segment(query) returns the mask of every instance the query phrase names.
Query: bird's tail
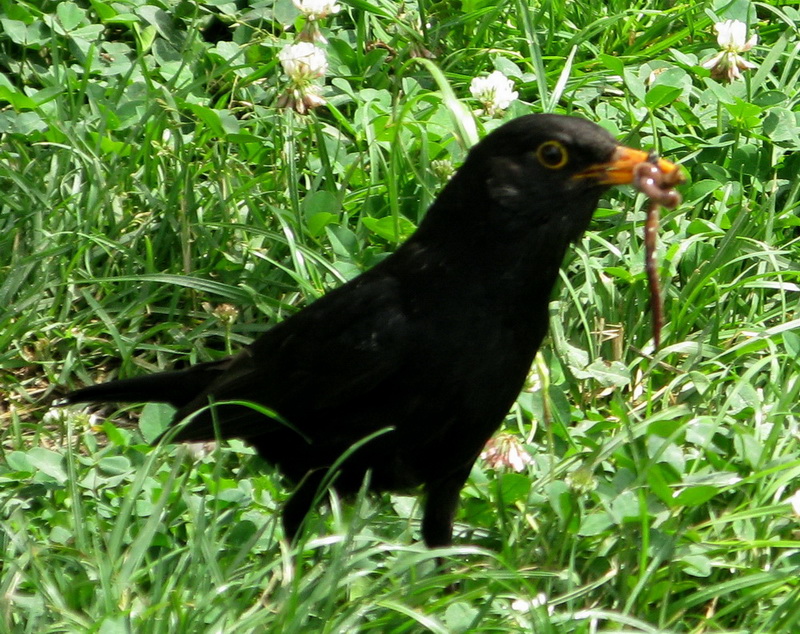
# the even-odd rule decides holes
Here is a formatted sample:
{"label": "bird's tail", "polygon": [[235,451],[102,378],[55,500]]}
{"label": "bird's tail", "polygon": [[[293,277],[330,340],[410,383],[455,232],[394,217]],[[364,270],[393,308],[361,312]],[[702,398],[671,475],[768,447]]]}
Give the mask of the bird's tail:
{"label": "bird's tail", "polygon": [[157,402],[168,403],[177,408],[184,406],[202,393],[228,366],[231,359],[199,364],[183,370],[175,370],[146,375],[140,377],[111,381],[82,388],[69,393],[54,403],[58,405],[94,402]]}

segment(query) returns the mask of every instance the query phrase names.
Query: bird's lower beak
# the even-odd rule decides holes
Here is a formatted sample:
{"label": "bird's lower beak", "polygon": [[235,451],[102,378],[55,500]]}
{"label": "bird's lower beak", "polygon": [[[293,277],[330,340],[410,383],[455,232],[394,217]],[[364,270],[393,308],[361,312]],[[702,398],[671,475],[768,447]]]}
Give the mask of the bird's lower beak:
{"label": "bird's lower beak", "polygon": [[592,165],[586,169],[574,175],[574,178],[590,178],[603,185],[631,184],[634,180],[635,167],[643,163],[651,163],[655,164],[670,184],[678,184],[684,180],[683,176],[678,166],[671,162],[661,158],[654,158],[650,153],[622,146],[618,146],[613,153],[609,161]]}

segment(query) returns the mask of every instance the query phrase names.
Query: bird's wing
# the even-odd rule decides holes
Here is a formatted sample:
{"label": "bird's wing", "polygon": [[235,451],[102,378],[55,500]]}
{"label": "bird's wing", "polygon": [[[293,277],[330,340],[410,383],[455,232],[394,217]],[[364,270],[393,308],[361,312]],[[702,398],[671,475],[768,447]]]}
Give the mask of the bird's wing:
{"label": "bird's wing", "polygon": [[[176,421],[185,417],[211,402],[244,401],[256,403],[272,410],[290,424],[299,419],[306,428],[311,420],[319,420],[320,427],[324,426],[325,412],[347,406],[350,400],[356,408],[360,399],[367,399],[370,392],[402,368],[409,351],[410,330],[396,281],[387,277],[366,275],[332,292],[271,330],[233,359],[228,369],[199,396],[178,411]],[[250,407],[223,407],[216,412],[220,434],[224,437],[252,438],[275,430],[279,422]],[[179,433],[176,440],[188,440],[214,437],[214,414],[207,409],[195,415]]]}

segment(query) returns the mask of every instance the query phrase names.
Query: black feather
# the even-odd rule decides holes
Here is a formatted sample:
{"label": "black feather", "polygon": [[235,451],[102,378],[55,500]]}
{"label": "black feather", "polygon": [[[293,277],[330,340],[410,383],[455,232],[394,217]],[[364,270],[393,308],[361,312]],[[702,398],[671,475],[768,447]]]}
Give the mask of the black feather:
{"label": "black feather", "polygon": [[[449,544],[458,495],[481,448],[500,424],[520,390],[548,327],[548,303],[566,249],[587,227],[605,186],[598,178],[579,178],[580,171],[609,162],[618,144],[603,129],[582,119],[552,115],[529,115],[503,125],[477,145],[431,207],[415,234],[393,254],[374,268],[333,291],[274,328],[235,357],[192,368],[83,388],[66,396],[65,402],[110,401],[164,401],[177,406],[176,422],[214,401],[252,401],[276,411],[290,426],[243,405],[219,405],[215,412],[222,436],[244,438],[294,482],[303,482],[283,513],[287,535],[294,535],[313,501],[326,469],[359,440],[386,427],[392,428],[355,451],[342,466],[334,485],[343,494],[358,491],[368,470],[373,490],[397,490],[423,486],[427,494],[422,536],[430,546]],[[196,415],[178,434],[177,440],[214,439],[213,414],[207,410]],[[569,154],[565,165],[556,170],[540,164],[535,150],[546,141],[558,141]]]}

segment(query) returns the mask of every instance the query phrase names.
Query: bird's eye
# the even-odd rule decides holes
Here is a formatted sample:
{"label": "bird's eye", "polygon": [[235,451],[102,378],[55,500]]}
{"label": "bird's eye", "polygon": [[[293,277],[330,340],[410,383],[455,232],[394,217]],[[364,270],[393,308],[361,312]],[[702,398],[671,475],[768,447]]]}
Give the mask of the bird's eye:
{"label": "bird's eye", "polygon": [[566,148],[559,141],[546,141],[539,146],[536,151],[537,158],[542,165],[550,169],[559,169],[564,167],[568,160],[568,154]]}

